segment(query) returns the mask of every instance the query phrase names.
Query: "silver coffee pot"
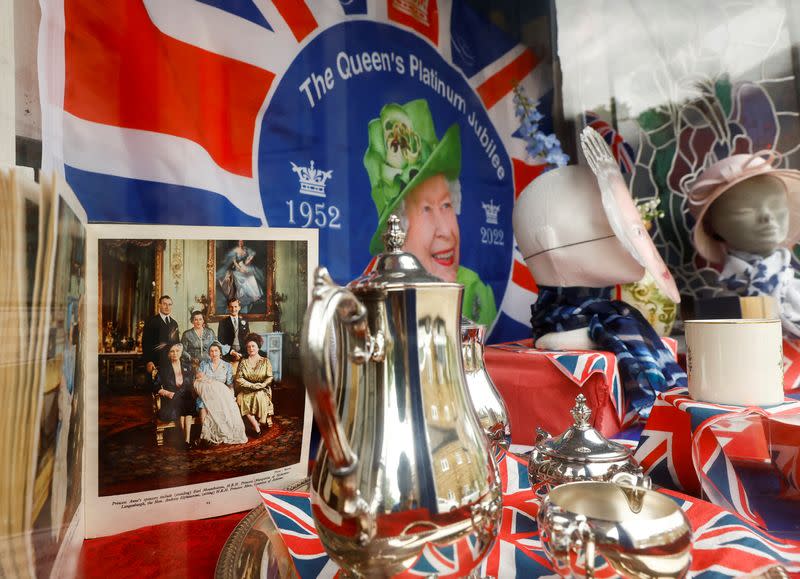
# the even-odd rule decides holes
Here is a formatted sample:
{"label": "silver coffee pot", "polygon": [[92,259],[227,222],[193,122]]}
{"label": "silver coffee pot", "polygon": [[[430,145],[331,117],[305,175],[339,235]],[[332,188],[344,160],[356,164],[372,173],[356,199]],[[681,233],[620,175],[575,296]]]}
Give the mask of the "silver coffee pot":
{"label": "silver coffee pot", "polygon": [[461,325],[462,353],[469,394],[480,423],[491,444],[496,447],[507,449],[511,439],[510,422],[507,409],[504,402],[485,367],[484,360],[484,349],[485,327],[462,316]]}
{"label": "silver coffee pot", "polygon": [[462,359],[460,333],[462,286],[429,275],[414,256],[402,251],[405,236],[396,217],[391,216],[384,237],[385,252],[379,255],[370,272],[344,287],[336,285],[323,267],[316,271],[311,303],[306,313],[301,344],[303,375],[323,440],[311,481],[312,512],[322,545],[334,561],[351,574],[372,577],[391,576],[411,567],[426,547],[465,541],[478,564],[496,538],[502,509],[499,475],[477,417],[470,405]]}

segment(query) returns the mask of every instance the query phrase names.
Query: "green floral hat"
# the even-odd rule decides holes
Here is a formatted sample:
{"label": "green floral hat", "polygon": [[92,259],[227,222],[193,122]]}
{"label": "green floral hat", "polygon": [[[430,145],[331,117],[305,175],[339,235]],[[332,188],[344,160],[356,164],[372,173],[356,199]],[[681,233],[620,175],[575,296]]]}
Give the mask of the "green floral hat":
{"label": "green floral hat", "polygon": [[391,103],[381,109],[379,118],[371,120],[368,126],[369,144],[363,160],[370,179],[372,197],[378,213],[378,225],[370,243],[370,252],[374,255],[383,250],[382,233],[389,217],[404,197],[418,185],[430,177],[441,173],[449,180],[456,179],[460,173],[461,149],[459,125],[454,124],[448,128],[441,140],[437,139],[431,113],[426,100],[418,99],[402,105]]}

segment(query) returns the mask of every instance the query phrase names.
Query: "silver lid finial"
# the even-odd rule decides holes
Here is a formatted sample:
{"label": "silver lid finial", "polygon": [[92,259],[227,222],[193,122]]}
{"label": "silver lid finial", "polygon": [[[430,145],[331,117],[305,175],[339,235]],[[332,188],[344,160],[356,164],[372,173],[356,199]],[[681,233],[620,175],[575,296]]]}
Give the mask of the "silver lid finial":
{"label": "silver lid finial", "polygon": [[383,236],[384,245],[387,251],[391,253],[400,253],[404,244],[406,235],[400,225],[400,220],[396,215],[392,214],[388,219],[387,224],[386,231]]}
{"label": "silver lid finial", "polygon": [[574,425],[580,429],[585,429],[590,426],[591,410],[586,404],[586,399],[583,394],[579,394],[576,398],[576,403],[572,410],[570,411],[574,419]]}

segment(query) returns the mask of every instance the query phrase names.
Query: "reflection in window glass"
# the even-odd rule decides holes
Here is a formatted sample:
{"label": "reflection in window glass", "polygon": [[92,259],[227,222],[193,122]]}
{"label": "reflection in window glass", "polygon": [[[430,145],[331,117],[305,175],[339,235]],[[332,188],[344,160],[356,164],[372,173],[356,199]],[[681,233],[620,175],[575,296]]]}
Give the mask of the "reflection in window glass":
{"label": "reflection in window glass", "polygon": [[729,155],[771,149],[784,154],[783,166],[799,169],[800,125],[795,66],[791,48],[800,24],[800,4],[793,2],[726,1],[699,3],[686,0],[666,3],[655,0],[631,2],[619,0],[591,3],[574,0],[556,0],[558,57],[561,68],[564,115],[578,129],[589,123],[609,140],[637,199],[660,199],[667,218],[655,220],[651,233],[684,294],[700,296],[716,285],[717,272],[695,255],[690,236],[693,220],[688,216],[686,193],[704,168]]}

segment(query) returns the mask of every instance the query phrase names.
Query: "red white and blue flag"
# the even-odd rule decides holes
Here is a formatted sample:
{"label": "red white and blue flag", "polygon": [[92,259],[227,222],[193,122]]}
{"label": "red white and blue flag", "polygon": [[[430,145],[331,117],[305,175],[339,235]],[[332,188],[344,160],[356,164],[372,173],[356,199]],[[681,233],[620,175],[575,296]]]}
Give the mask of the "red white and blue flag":
{"label": "red white and blue flag", "polygon": [[782,496],[794,499],[800,499],[800,413],[793,416],[778,416],[772,417],[768,424],[769,449],[772,462],[780,472],[782,487]]}
{"label": "red white and blue flag", "polygon": [[767,528],[766,522],[752,507],[744,484],[737,473],[729,448],[736,439],[755,440],[756,451],[761,444],[762,436],[760,415],[728,414],[720,414],[705,421],[695,432],[692,439],[692,462],[706,497],[714,504],[725,507],[739,514],[750,522],[763,528]]}
{"label": "red white and blue flag", "polygon": [[800,340],[791,338],[783,338],[783,345],[784,373],[784,390],[787,394],[793,392],[800,393]]}
{"label": "red white and blue flag", "polygon": [[[740,517],[713,504],[673,492],[665,491],[682,507],[692,526],[694,534],[690,576],[717,579],[759,574],[780,563],[792,575],[800,572],[800,542],[776,538],[748,523]],[[479,566],[479,575],[508,579],[519,577],[553,576],[554,572],[540,542],[536,516],[546,491],[541,487],[531,487],[527,477],[527,462],[513,455],[505,454],[498,463],[503,489],[503,516],[497,541]],[[308,494],[264,489],[260,492],[266,506],[291,554],[298,575],[303,578],[342,577],[341,571],[331,562],[318,539],[314,543]],[[440,550],[436,553],[428,549],[413,570],[402,575],[406,577],[425,576],[425,570],[440,568],[446,576],[464,576],[468,572],[462,568],[461,573],[454,567],[454,551]],[[597,568],[596,577],[612,577],[617,576],[610,567]]]}
{"label": "red white and blue flag", "polygon": [[[567,352],[538,350],[532,347],[531,341],[524,341],[493,346],[505,350],[518,352],[525,355],[543,357],[555,366],[562,374],[578,386],[583,386],[590,377],[596,374],[602,375],[604,382],[617,416],[621,430],[628,428],[639,420],[638,414],[633,410],[626,412],[625,392],[620,381],[617,360],[613,353],[598,351],[571,351]],[[662,338],[663,342],[677,358],[677,342],[671,338]]]}
{"label": "red white and blue flag", "polygon": [[300,577],[334,577],[338,572],[338,568],[328,557],[318,537],[311,514],[308,493],[285,491],[268,491],[260,490],[261,496],[268,513],[281,533],[285,545],[293,560]]}
{"label": "red white and blue flag", "polygon": [[632,174],[635,166],[635,153],[633,149],[610,123],[606,122],[596,113],[589,111],[584,114],[584,122],[586,126],[589,126],[599,133],[610,147],[615,158],[618,161],[621,173]]}
{"label": "red white and blue flag", "polygon": [[690,499],[682,495],[675,494],[676,501],[682,502],[682,507],[693,527],[694,537],[692,548],[692,560],[690,576],[717,579],[731,577],[756,576],[777,565],[782,565],[792,577],[800,571],[800,543],[795,541],[779,539],[749,524],[735,514],[705,501]]}
{"label": "red white and blue flag", "polygon": [[[636,460],[655,483],[671,488],[681,490],[693,495],[699,494],[699,482],[692,466],[690,453],[692,429],[691,416],[675,405],[676,396],[672,391],[658,395],[641,436],[635,455]],[[693,400],[685,396],[687,404]]]}
{"label": "red white and blue flag", "polygon": [[[735,512],[753,524],[770,529],[784,528],[799,531],[800,504],[790,500],[775,510],[778,499],[797,497],[798,453],[800,402],[787,397],[782,405],[766,408],[749,408],[696,401],[689,397],[687,390],[677,388],[659,395],[643,431],[635,458],[656,484],[698,495],[702,490],[711,501]],[[778,480],[782,492],[765,491],[765,480]],[[761,497],[769,497],[772,492],[773,499],[761,501]]]}
{"label": "red white and blue flag", "polygon": [[[503,514],[499,536],[492,548],[479,565],[481,576],[504,578],[550,576],[553,571],[539,541],[536,515],[545,494],[543,487],[531,488],[527,474],[527,462],[511,454],[503,453],[498,462],[503,492]],[[273,518],[291,555],[299,577],[341,577],[341,573],[324,552],[318,539],[316,552],[308,531],[311,509],[307,494],[284,491],[259,489],[268,512]],[[475,553],[464,540],[450,546],[427,546],[411,569],[397,577],[428,577],[432,574],[453,579],[466,576],[478,563],[474,558]],[[600,568],[597,577],[614,577],[608,568]]]}
{"label": "red white and blue flag", "polygon": [[[512,100],[517,84],[548,113],[552,96],[552,73],[548,58],[541,59],[478,16],[461,0],[357,0],[318,2],[307,0],[43,0],[39,44],[40,85],[43,119],[43,169],[63,172],[93,221],[207,225],[319,226],[321,260],[340,282],[356,277],[369,260],[368,239],[377,223],[362,160],[367,141],[367,124],[384,103],[426,98],[433,112],[438,136],[453,122],[461,124],[462,158],[461,262],[492,287],[499,310],[494,337],[509,339],[525,335],[537,287],[514,246],[510,219],[514,199],[545,167],[528,159],[524,140],[513,136],[519,127]],[[302,168],[315,168],[330,179],[315,181],[317,200],[297,188]],[[402,59],[405,64],[387,73],[386,62]],[[482,203],[497,210],[484,216]]]}

